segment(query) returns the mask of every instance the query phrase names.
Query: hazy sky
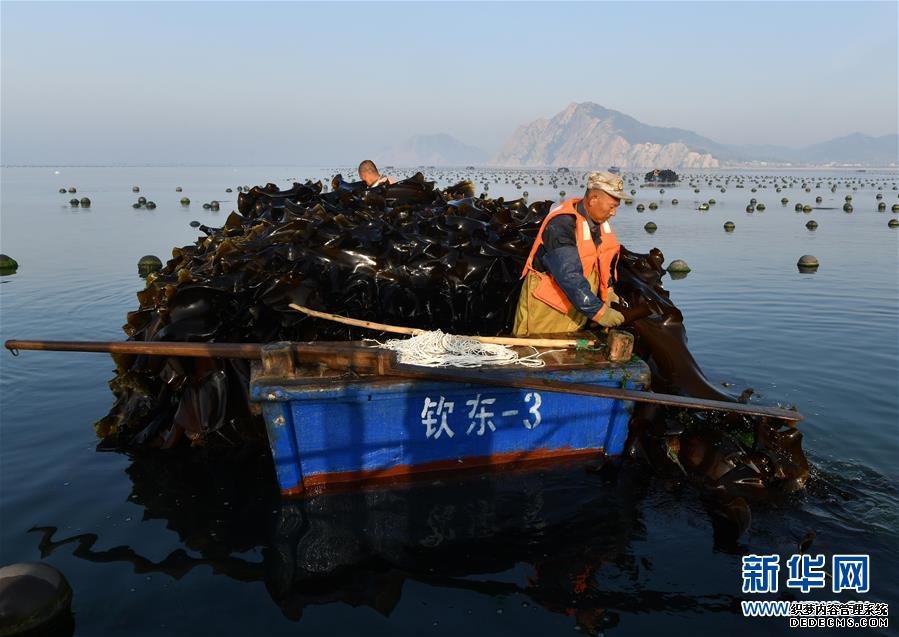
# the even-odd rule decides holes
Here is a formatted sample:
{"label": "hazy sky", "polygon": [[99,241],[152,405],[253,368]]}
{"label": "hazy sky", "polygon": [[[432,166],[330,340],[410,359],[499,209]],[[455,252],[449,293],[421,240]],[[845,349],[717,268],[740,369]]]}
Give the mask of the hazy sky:
{"label": "hazy sky", "polygon": [[161,163],[318,164],[353,162],[411,134],[444,132],[494,153],[518,125],[557,113],[572,101],[593,101],[653,125],[686,128],[721,142],[800,146],[855,132],[877,135],[897,132],[897,2],[440,3],[32,2],[2,2],[1,151],[3,163]]}

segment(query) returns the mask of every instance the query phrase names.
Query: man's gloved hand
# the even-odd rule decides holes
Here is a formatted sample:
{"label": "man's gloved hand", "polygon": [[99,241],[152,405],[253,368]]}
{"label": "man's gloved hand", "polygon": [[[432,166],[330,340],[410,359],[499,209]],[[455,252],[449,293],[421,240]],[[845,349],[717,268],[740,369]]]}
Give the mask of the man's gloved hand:
{"label": "man's gloved hand", "polygon": [[613,287],[609,287],[606,292],[606,303],[610,305],[614,303],[615,304],[619,304],[620,300],[617,294],[615,292]]}
{"label": "man's gloved hand", "polygon": [[622,313],[611,308],[609,303],[607,302],[595,316],[591,318],[595,322],[604,327],[615,327],[621,325],[624,321],[624,317]]}

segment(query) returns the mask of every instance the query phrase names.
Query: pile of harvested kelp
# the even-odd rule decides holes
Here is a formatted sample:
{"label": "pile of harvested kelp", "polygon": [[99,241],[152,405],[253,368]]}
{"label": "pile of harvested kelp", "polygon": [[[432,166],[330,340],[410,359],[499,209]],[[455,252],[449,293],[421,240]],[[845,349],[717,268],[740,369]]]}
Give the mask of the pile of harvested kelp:
{"label": "pile of harvested kelp", "polygon": [[[148,276],[146,288],[137,294],[141,308],[129,314],[125,330],[132,341],[271,342],[281,340],[346,340],[371,337],[372,333],[308,317],[287,307],[291,303],[378,322],[465,334],[496,334],[510,329],[518,292],[520,271],[535,234],[551,203],[474,198],[470,181],[440,191],[420,173],[405,181],[372,189],[335,177],[330,193],[318,183],[297,184],[282,192],[273,184],[239,193],[238,211],[230,214],[222,228],[199,227],[205,234],[192,245],[174,249],[172,258],[160,271]],[[118,399],[108,416],[97,424],[98,433],[117,445],[156,445],[170,448],[185,436],[195,445],[238,442],[261,431],[247,404],[248,365],[246,361],[120,356],[111,386]]]}

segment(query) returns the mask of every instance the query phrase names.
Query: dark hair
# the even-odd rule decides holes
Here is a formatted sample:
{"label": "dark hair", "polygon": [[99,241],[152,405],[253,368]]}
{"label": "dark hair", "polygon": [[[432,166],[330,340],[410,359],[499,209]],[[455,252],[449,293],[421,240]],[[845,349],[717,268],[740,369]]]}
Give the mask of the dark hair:
{"label": "dark hair", "polygon": [[372,172],[376,174],[379,174],[377,167],[372,160],[366,159],[359,164],[358,171],[359,173],[366,172]]}

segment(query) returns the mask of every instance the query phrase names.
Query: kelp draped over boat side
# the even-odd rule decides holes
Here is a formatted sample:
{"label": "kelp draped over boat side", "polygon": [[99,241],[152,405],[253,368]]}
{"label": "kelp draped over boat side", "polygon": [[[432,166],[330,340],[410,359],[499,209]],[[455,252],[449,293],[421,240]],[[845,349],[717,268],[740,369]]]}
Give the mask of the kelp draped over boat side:
{"label": "kelp draped over boat side", "polygon": [[[509,332],[519,291],[521,268],[551,202],[475,198],[470,181],[440,191],[420,173],[409,179],[373,189],[335,177],[327,193],[320,183],[297,183],[283,192],[274,183],[239,193],[238,210],[230,214],[221,228],[199,227],[204,234],[194,244],[174,249],[172,258],[159,272],[148,276],[146,288],[138,293],[139,309],[129,314],[125,330],[131,340],[245,342],[351,340],[374,336],[370,332],[308,317],[289,308],[290,302],[363,320],[464,334],[496,334]],[[262,423],[248,401],[249,364],[242,360],[117,356],[117,376],[109,383],[118,400],[108,415],[97,424],[97,433],[113,446],[235,445],[248,438],[264,438]],[[655,390],[722,400],[735,400],[709,384],[687,349],[681,315],[661,285],[663,255],[656,250],[646,256],[624,250],[618,266],[616,292],[629,303],[624,312],[653,371]],[[764,425],[765,435],[742,423],[747,437],[784,451],[782,461],[767,462],[765,480],[805,479],[807,468],[796,431],[787,438],[771,424]]]}

